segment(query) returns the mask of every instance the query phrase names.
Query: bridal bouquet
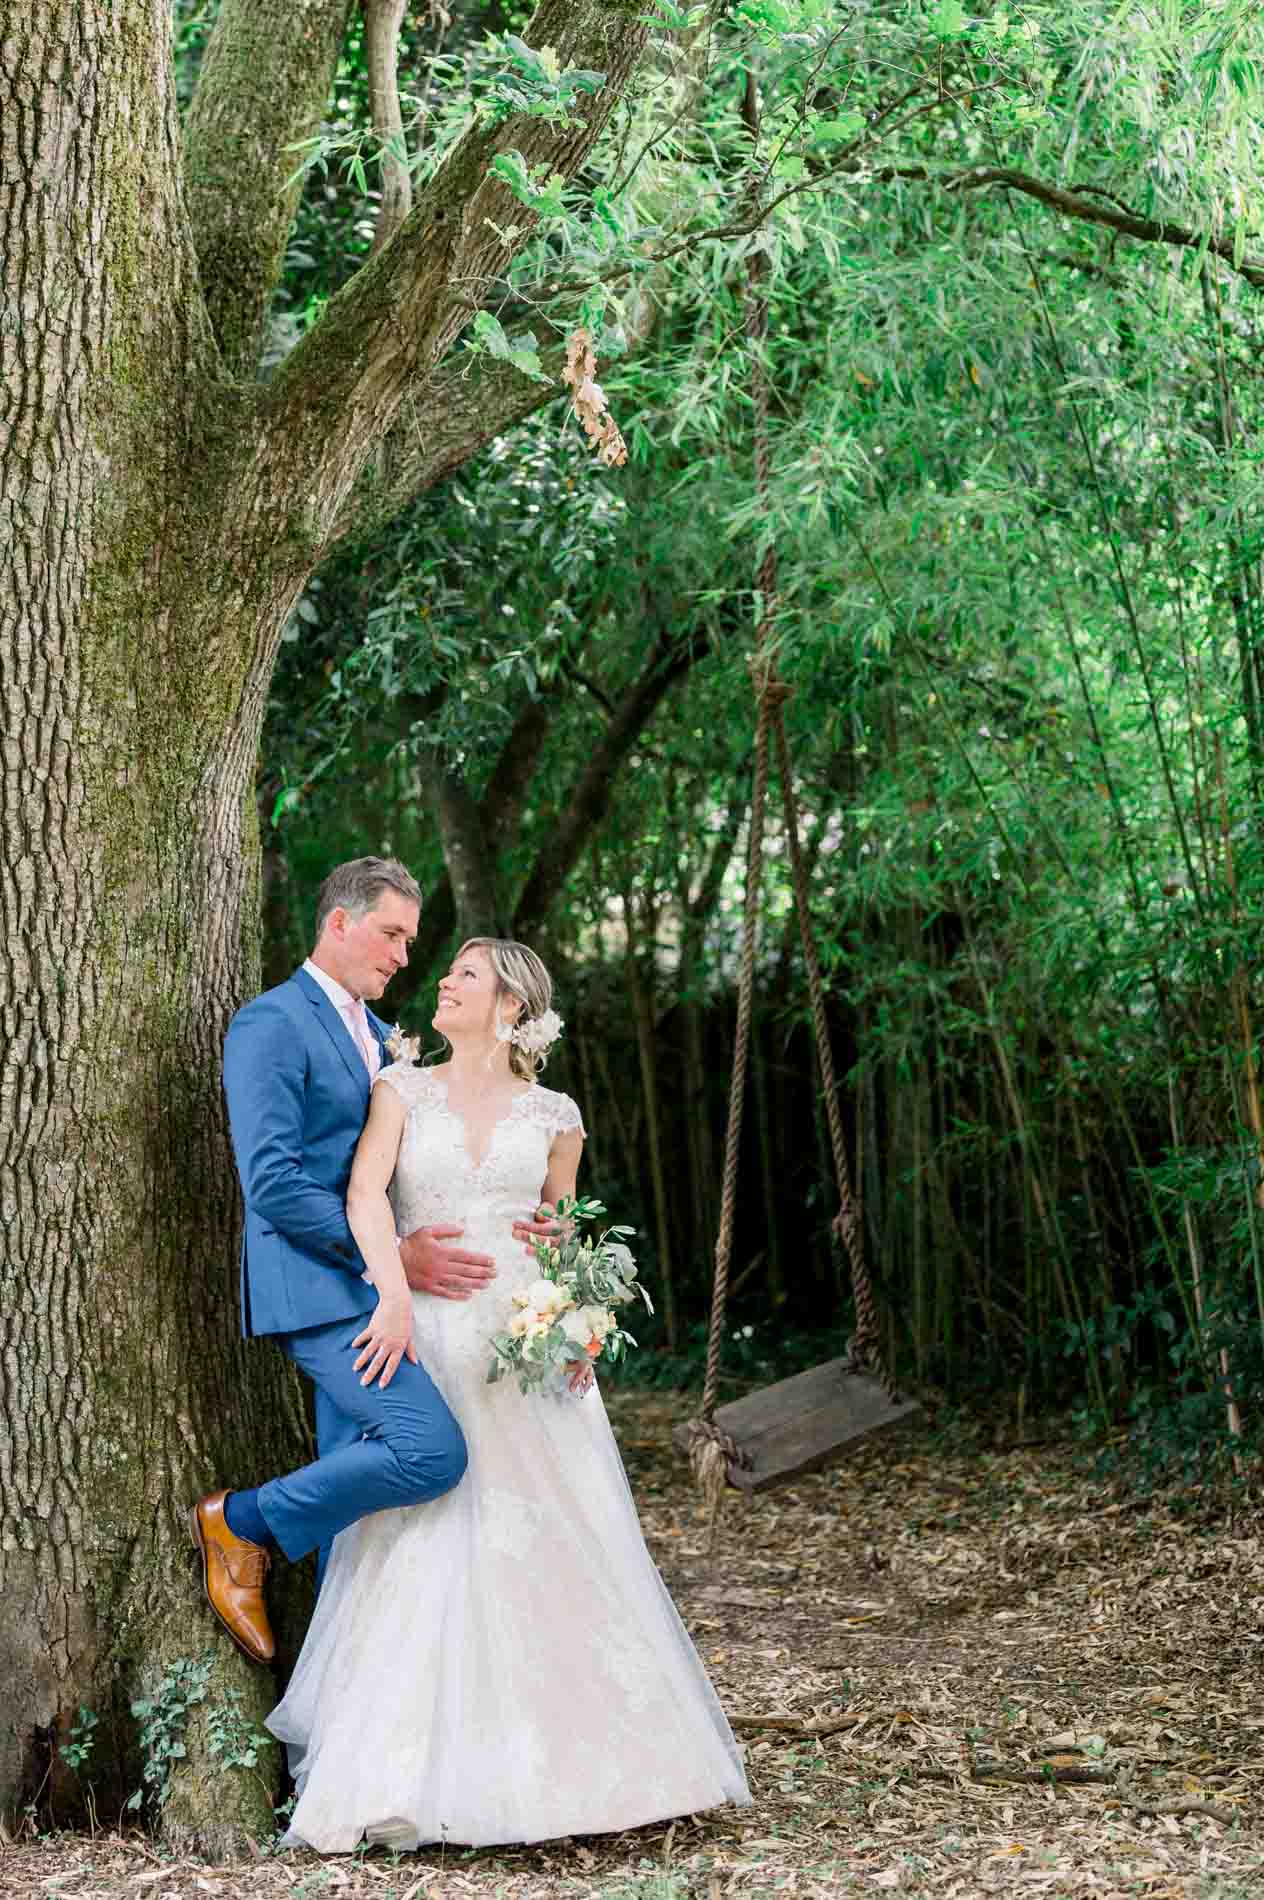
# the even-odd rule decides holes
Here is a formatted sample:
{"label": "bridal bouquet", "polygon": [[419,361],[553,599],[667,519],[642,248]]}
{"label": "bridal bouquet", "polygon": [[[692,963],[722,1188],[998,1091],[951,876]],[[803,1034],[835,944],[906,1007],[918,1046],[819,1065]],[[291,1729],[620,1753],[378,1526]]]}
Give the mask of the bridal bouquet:
{"label": "bridal bouquet", "polygon": [[569,1230],[564,1237],[535,1244],[538,1277],[512,1295],[513,1310],[506,1329],[492,1337],[488,1383],[515,1374],[522,1391],[560,1392],[580,1361],[617,1360],[637,1341],[620,1325],[618,1310],[639,1296],[648,1311],[654,1310],[648,1294],[638,1280],[635,1260],[623,1237],[636,1230],[613,1225],[593,1237],[583,1237],[580,1226],[606,1213],[603,1204],[593,1199],[561,1200],[556,1211]]}

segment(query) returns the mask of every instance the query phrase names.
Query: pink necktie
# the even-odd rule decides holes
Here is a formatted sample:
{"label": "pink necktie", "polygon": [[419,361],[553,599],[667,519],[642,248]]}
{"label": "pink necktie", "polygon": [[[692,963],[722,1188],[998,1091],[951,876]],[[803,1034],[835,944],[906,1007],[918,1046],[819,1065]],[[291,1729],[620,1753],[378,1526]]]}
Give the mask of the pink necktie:
{"label": "pink necktie", "polygon": [[353,997],[345,1007],[352,1034],[370,1076],[374,1076],[375,1070],[371,1040],[368,1028],[366,1012],[362,1000]]}

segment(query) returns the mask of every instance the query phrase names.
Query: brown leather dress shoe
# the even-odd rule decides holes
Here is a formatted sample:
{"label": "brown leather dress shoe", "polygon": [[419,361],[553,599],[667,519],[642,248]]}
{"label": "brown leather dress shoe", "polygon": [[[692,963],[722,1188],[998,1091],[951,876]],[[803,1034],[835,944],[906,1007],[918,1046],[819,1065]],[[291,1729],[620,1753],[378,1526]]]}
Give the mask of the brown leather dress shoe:
{"label": "brown leather dress shoe", "polygon": [[201,1556],[205,1591],[213,1612],[238,1647],[250,1659],[263,1664],[272,1661],[276,1650],[263,1595],[263,1586],[270,1564],[270,1554],[263,1546],[238,1537],[229,1529],[224,1513],[225,1489],[203,1497],[190,1511],[190,1525],[193,1541]]}

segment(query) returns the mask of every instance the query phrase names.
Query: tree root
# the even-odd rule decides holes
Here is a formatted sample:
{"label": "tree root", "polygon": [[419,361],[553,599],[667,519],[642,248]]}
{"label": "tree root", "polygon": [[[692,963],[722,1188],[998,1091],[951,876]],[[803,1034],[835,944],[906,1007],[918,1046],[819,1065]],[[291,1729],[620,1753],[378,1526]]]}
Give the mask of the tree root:
{"label": "tree root", "polygon": [[[1117,1769],[1069,1764],[1063,1765],[989,1764],[972,1766],[968,1779],[972,1784],[1004,1783],[1037,1786],[1053,1784],[1094,1785],[1109,1788],[1117,1805],[1136,1812],[1159,1817],[1203,1817],[1228,1826],[1245,1819],[1242,1810],[1195,1798],[1146,1799],[1119,1782]],[[963,1779],[956,1771],[947,1768],[911,1766],[898,1770],[897,1777],[954,1782]]]}
{"label": "tree root", "polygon": [[1116,1779],[1116,1770],[1082,1764],[1013,1765],[1000,1763],[972,1764],[970,1778],[977,1782],[996,1781],[1034,1785],[1063,1784],[1103,1785],[1114,1786]]}
{"label": "tree root", "polygon": [[1194,1798],[1179,1798],[1149,1801],[1123,1788],[1118,1788],[1115,1795],[1122,1806],[1148,1815],[1177,1817],[1196,1816],[1212,1819],[1223,1825],[1230,1825],[1243,1819],[1243,1810],[1236,1808],[1230,1808]]}

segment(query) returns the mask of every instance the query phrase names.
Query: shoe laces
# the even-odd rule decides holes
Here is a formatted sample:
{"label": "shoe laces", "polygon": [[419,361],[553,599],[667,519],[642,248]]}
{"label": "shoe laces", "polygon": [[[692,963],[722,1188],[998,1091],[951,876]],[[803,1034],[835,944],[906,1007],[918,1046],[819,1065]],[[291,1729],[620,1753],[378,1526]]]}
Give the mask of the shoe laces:
{"label": "shoe laces", "polygon": [[235,1579],[241,1587],[256,1589],[262,1587],[269,1567],[269,1556],[267,1550],[256,1546],[240,1554],[235,1565]]}

